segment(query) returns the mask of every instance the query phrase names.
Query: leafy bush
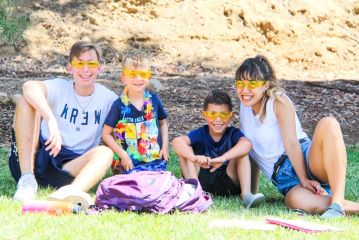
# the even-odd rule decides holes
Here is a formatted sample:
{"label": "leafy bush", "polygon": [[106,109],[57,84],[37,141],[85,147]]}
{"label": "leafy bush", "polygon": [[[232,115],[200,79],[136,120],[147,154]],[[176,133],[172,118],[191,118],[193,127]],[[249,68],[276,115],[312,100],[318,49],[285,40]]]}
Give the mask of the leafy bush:
{"label": "leafy bush", "polygon": [[19,43],[23,40],[23,34],[26,29],[29,25],[30,22],[27,16],[19,14],[17,10],[17,2],[13,0],[0,0],[0,38],[5,44],[12,45],[17,47]]}

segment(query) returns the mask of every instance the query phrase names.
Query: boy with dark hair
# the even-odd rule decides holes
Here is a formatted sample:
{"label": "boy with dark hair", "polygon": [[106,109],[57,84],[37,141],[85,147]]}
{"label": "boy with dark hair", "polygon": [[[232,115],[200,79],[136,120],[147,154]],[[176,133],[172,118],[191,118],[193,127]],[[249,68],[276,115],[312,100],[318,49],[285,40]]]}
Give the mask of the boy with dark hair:
{"label": "boy with dark hair", "polygon": [[67,70],[72,76],[72,80],[59,78],[43,81],[26,81],[23,86],[23,96],[18,102],[16,107],[12,140],[11,153],[9,157],[9,164],[12,175],[17,182],[17,190],[14,196],[15,200],[23,201],[35,198],[38,185],[55,187],[60,189],[49,196],[49,199],[74,201],[81,204],[85,209],[91,202],[91,198],[86,192],[101,179],[110,166],[112,158],[112,151],[104,146],[98,146],[104,121],[116,96],[112,91],[95,82],[97,75],[100,71],[101,52],[97,46],[91,43],[81,41],[74,44],[71,49]]}
{"label": "boy with dark hair", "polygon": [[203,114],[207,124],[197,129],[190,131],[187,135],[179,136],[172,141],[174,150],[178,155],[181,169],[184,178],[194,178],[199,180],[204,190],[213,194],[221,196],[240,195],[244,206],[247,208],[253,207],[264,201],[264,197],[262,193],[251,194],[251,169],[248,154],[252,146],[249,140],[246,139],[239,129],[228,126],[232,117],[232,103],[230,97],[226,92],[219,90],[213,90],[207,96],[204,101],[204,110]]}

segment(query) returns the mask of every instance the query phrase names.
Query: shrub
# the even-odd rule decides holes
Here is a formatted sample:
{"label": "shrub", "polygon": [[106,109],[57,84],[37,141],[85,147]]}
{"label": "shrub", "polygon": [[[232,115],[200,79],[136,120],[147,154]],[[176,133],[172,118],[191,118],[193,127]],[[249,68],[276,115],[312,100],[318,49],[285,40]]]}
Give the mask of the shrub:
{"label": "shrub", "polygon": [[23,34],[25,30],[26,30],[30,23],[29,19],[27,16],[19,14],[17,10],[18,10],[17,5],[17,1],[11,0],[0,0],[0,40],[6,44],[17,47],[23,39]]}

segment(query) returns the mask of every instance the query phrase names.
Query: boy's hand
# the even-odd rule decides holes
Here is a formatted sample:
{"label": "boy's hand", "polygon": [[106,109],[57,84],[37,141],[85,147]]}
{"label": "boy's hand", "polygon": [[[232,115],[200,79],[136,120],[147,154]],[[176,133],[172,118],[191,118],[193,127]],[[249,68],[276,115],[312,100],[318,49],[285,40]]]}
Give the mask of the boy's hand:
{"label": "boy's hand", "polygon": [[166,161],[170,160],[169,159],[169,155],[168,150],[167,148],[163,148],[160,150],[159,157],[161,160],[162,158]]}
{"label": "boy's hand", "polygon": [[124,170],[128,171],[133,169],[133,165],[132,160],[129,156],[126,157],[122,159],[121,157],[121,165]]}
{"label": "boy's hand", "polygon": [[53,117],[54,118],[49,118],[47,121],[49,133],[49,137],[45,143],[46,147],[46,151],[50,151],[49,155],[56,157],[60,151],[61,149],[62,144],[62,140],[57,123],[56,119]]}
{"label": "boy's hand", "polygon": [[210,172],[214,172],[215,171],[220,167],[222,166],[222,164],[227,160],[223,157],[221,156],[216,158],[210,159],[209,165],[210,163],[210,167],[211,165],[212,167],[210,170]]}
{"label": "boy's hand", "polygon": [[194,161],[193,162],[203,168],[209,168],[210,166],[209,164],[210,158],[206,156],[202,155],[195,155]]}

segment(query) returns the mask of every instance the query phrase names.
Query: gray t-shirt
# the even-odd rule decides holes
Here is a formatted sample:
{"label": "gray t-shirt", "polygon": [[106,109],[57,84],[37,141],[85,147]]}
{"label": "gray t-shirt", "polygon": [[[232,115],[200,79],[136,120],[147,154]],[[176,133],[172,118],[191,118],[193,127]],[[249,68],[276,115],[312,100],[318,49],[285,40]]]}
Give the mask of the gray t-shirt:
{"label": "gray t-shirt", "polygon": [[[57,78],[44,81],[47,88],[47,100],[56,118],[62,139],[62,145],[68,149],[76,153],[82,154],[99,144],[102,130],[104,122],[113,102],[117,99],[117,95],[114,92],[99,84],[95,83],[95,89],[92,95],[84,97],[76,94],[73,87],[73,81],[62,78]],[[41,133],[44,139],[47,139],[49,135],[48,127],[46,121],[41,121]]]}

